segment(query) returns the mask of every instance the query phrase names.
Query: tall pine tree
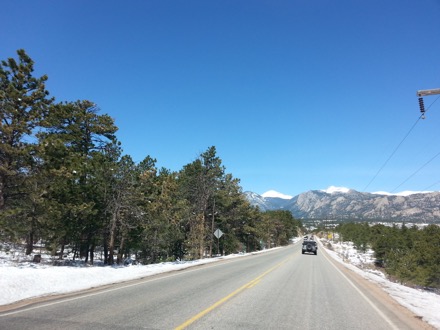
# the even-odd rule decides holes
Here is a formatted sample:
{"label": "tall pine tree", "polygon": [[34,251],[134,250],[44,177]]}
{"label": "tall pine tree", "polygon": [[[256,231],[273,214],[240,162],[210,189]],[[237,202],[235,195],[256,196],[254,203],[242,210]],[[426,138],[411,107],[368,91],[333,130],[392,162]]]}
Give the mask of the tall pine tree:
{"label": "tall pine tree", "polygon": [[17,51],[18,60],[11,58],[1,61],[0,66],[0,223],[10,238],[20,239],[22,235],[27,235],[27,241],[32,243],[35,224],[38,212],[37,207],[40,197],[35,189],[37,181],[31,180],[36,168],[36,144],[35,133],[39,130],[53,99],[49,98],[49,93],[46,89],[45,84],[47,76],[36,77],[33,75],[34,69],[34,62],[22,49]]}

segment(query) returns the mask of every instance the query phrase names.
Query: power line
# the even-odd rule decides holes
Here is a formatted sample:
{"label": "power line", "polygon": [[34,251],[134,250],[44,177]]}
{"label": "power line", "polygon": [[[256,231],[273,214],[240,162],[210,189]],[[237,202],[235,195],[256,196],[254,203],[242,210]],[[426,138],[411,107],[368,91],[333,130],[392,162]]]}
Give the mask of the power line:
{"label": "power line", "polygon": [[391,191],[392,192],[394,192],[401,186],[409,180],[422,169],[437,157],[440,155],[440,152],[439,152],[429,160],[413,173],[406,179],[404,181]]}
{"label": "power line", "polygon": [[[423,109],[423,111],[419,117],[410,129],[390,155],[373,177],[363,189],[363,191],[367,191],[366,190],[370,185],[377,177],[397,151],[421,119],[425,119],[425,113],[428,112],[431,107],[440,97],[439,95],[426,109],[427,110]],[[425,94],[421,93],[424,91],[418,91],[417,94],[419,96],[431,95],[429,94]],[[432,93],[434,91],[438,91],[436,90],[427,90]]]}
{"label": "power line", "polygon": [[374,176],[364,188],[363,191],[365,191],[376,178],[382,170],[387,164],[397,151],[409,135],[415,127],[420,120],[421,119],[422,119],[423,114],[419,116],[419,117],[407,133],[390,155],[384,163],[379,169]]}
{"label": "power line", "polygon": [[423,189],[423,191],[427,191],[431,189],[430,188],[439,184],[440,184],[440,180]]}
{"label": "power line", "polygon": [[440,94],[429,106],[427,110],[429,110],[430,107],[439,99],[440,99]]}

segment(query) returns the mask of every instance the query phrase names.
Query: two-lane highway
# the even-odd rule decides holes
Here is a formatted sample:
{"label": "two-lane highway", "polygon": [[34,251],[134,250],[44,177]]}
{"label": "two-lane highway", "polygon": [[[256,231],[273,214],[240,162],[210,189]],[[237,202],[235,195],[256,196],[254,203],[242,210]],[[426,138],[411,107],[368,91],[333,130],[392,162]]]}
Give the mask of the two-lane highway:
{"label": "two-lane highway", "polygon": [[256,255],[224,261],[182,271],[165,274],[67,297],[63,297],[0,314],[0,329],[184,329],[420,329],[429,327],[371,284],[330,261],[320,248],[317,255],[301,255],[301,244],[291,246]]}

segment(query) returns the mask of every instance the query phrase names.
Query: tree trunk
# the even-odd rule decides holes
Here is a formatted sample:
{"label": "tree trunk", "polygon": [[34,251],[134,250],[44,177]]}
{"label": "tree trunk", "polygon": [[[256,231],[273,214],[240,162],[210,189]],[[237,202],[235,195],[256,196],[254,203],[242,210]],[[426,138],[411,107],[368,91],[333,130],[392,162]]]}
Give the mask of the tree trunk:
{"label": "tree trunk", "polygon": [[79,243],[75,243],[72,253],[73,253],[73,261],[75,261],[77,256],[78,244]]}
{"label": "tree trunk", "polygon": [[214,238],[214,234],[215,212],[215,199],[214,197],[213,203],[212,216],[211,227],[209,235],[209,243],[210,241],[209,248],[209,254],[210,258],[212,258],[213,246]]}
{"label": "tree trunk", "polygon": [[60,261],[61,259],[62,261],[64,252],[65,244],[65,238],[63,238],[60,249],[59,258]]}
{"label": "tree trunk", "polygon": [[0,176],[0,209],[1,211],[4,207],[4,180],[3,176]]}
{"label": "tree trunk", "polygon": [[87,243],[87,246],[85,250],[85,261],[83,262],[87,263],[88,262],[89,254],[89,246]]}
{"label": "tree trunk", "polygon": [[91,243],[89,252],[90,256],[90,264],[93,265],[94,261],[94,257],[95,245],[94,243]]}
{"label": "tree trunk", "polygon": [[198,225],[199,227],[199,253],[200,259],[203,259],[204,257],[205,245],[205,216],[206,215],[202,214],[201,219]]}
{"label": "tree trunk", "polygon": [[33,249],[34,234],[33,229],[31,229],[27,236],[26,241],[26,255],[30,255],[32,253]]}
{"label": "tree trunk", "polygon": [[87,238],[85,249],[85,253],[86,259],[85,257],[85,262],[86,264],[89,260],[89,255],[90,257],[90,263],[93,264],[94,242],[93,244],[93,233],[89,231]]}
{"label": "tree trunk", "polygon": [[112,216],[112,222],[110,231],[109,246],[109,264],[112,265],[114,264],[114,250],[115,242],[117,218],[115,213]]}
{"label": "tree trunk", "polygon": [[107,240],[108,236],[106,231],[103,236],[103,241],[104,257],[104,264],[107,265],[108,263],[109,254],[108,247],[108,242]]}
{"label": "tree trunk", "polygon": [[125,239],[126,238],[122,237],[118,252],[117,257],[117,263],[118,265],[121,264],[122,260],[122,256],[123,252],[122,252],[125,247],[124,246]]}
{"label": "tree trunk", "polygon": [[35,219],[32,215],[31,226],[31,227],[28,233],[26,243],[26,255],[30,255],[32,253],[33,249],[34,240],[35,228]]}

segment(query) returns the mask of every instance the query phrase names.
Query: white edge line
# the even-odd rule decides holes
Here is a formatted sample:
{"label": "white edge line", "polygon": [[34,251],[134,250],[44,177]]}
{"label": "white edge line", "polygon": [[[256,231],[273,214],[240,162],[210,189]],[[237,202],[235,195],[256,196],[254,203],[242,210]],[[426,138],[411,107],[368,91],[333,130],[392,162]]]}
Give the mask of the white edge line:
{"label": "white edge line", "polygon": [[[174,271],[175,273],[164,276],[156,277],[151,279],[151,276],[147,276],[143,279],[141,278],[130,280],[131,281],[140,281],[132,284],[121,285],[115,288],[102,289],[98,292],[91,293],[87,294],[81,294],[81,291],[86,291],[92,289],[99,289],[100,286],[92,288],[83,290],[77,292],[78,296],[70,298],[59,298],[59,300],[52,302],[40,304],[34,303],[39,305],[24,308],[0,314],[0,318],[6,316],[17,314],[33,310],[51,306],[63,303],[86,298],[102,294],[119,290],[143,284],[161,279],[173,277],[182,274],[179,270],[184,270],[187,272],[191,272],[196,271],[200,269],[198,266],[193,269],[188,269],[194,267],[189,267]],[[208,263],[203,265],[208,265],[205,267],[212,267],[217,266],[220,264],[215,262],[210,264]],[[238,259],[232,258],[229,260],[224,261],[234,261]],[[114,283],[112,284],[106,284],[108,285],[119,284],[121,283]],[[48,296],[42,296],[43,298]]]}
{"label": "white edge line", "polygon": [[[341,272],[327,256],[326,253],[321,253],[327,260],[348,282],[368,303],[393,329],[399,330],[399,329],[382,311],[364,294],[347,276]],[[322,248],[322,243],[321,246]],[[322,251],[324,250],[323,248]]]}

